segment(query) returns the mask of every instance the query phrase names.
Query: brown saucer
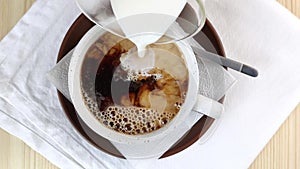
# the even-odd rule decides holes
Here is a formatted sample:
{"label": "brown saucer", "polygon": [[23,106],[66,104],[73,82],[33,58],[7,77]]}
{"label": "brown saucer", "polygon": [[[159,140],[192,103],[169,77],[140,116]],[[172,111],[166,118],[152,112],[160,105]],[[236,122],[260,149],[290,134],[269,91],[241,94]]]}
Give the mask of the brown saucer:
{"label": "brown saucer", "polygon": [[[107,140],[97,134],[88,127],[80,118],[77,114],[71,102],[70,102],[58,91],[59,100],[67,117],[78,132],[88,141],[97,148],[107,153],[117,157],[124,158],[124,156]],[[74,48],[87,31],[94,26],[94,23],[88,20],[84,15],[80,15],[77,19],[73,24],[67,33],[63,41],[58,55],[57,62],[59,62],[70,50]],[[185,149],[191,145],[199,139],[210,127],[214,121],[213,119],[206,116],[203,116],[191,129],[177,144],[172,147],[165,153],[160,158],[164,158],[175,154]],[[205,25],[201,32],[197,34],[194,38],[208,51],[216,53],[220,55],[225,56],[223,47],[219,38],[216,32],[210,22],[207,20]],[[222,100],[219,101],[222,102]]]}

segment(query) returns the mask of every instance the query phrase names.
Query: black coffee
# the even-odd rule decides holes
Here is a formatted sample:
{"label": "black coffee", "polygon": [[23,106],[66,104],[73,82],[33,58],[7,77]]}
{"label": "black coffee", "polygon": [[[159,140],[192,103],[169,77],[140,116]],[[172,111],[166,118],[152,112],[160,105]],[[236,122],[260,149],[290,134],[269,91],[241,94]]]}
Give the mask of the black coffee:
{"label": "black coffee", "polygon": [[121,56],[126,55],[129,50],[135,47],[133,43],[127,39],[123,39],[108,33],[99,38],[99,40],[91,46],[87,53],[82,69],[82,89],[84,101],[89,109],[98,120],[107,127],[124,134],[135,135],[148,133],[156,130],[162,127],[172,120],[180,110],[180,106],[183,104],[188,83],[188,72],[181,52],[175,44],[161,45],[152,45],[148,46],[155,52],[155,66],[141,71],[132,71],[122,65],[120,60]]}

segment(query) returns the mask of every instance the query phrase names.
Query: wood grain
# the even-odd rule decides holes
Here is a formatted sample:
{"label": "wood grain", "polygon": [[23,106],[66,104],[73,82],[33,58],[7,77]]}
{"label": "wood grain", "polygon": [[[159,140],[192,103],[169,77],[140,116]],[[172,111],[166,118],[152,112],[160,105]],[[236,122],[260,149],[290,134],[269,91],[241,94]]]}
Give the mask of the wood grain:
{"label": "wood grain", "polygon": [[[265,147],[250,167],[250,169],[300,169],[300,103],[297,107]],[[23,142],[15,137],[0,129],[0,169],[56,169],[57,167],[52,164],[47,160],[29,147]],[[23,15],[35,0],[0,0],[0,39],[2,39]],[[300,0],[277,0],[298,17],[300,17]]]}
{"label": "wood grain", "polygon": [[29,8],[35,0],[0,0],[0,39],[8,33],[11,29],[24,14]]}
{"label": "wood grain", "polygon": [[250,169],[300,169],[300,103],[297,107],[281,127],[266,146],[250,167]]}

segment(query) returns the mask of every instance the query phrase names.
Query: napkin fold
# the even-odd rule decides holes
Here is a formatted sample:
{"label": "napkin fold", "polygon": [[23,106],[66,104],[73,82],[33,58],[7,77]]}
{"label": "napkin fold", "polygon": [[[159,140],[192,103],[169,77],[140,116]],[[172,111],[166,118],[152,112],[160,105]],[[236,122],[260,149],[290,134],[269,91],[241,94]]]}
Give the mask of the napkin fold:
{"label": "napkin fold", "polygon": [[[225,111],[220,124],[212,137],[203,144],[197,142],[182,152],[168,158],[156,161],[152,165],[158,168],[201,168],[216,169],[247,168],[300,100],[300,69],[298,69],[300,65],[300,24],[299,20],[275,1],[267,0],[245,0],[241,1],[229,0],[225,1],[219,0],[210,0],[205,2],[205,6],[208,17],[215,27],[221,38],[228,57],[257,67],[260,74],[258,78],[250,78],[235,72],[230,72],[239,80],[226,96],[225,105]],[[46,79],[46,74],[55,64],[57,54],[65,33],[80,13],[73,0],[54,0],[50,1],[44,0],[38,0],[10,33],[0,42],[0,127],[23,140],[30,146],[60,168],[121,168],[132,168],[128,162],[108,155],[96,149],[84,140],[80,136],[72,127],[64,115],[58,101],[55,88]]]}

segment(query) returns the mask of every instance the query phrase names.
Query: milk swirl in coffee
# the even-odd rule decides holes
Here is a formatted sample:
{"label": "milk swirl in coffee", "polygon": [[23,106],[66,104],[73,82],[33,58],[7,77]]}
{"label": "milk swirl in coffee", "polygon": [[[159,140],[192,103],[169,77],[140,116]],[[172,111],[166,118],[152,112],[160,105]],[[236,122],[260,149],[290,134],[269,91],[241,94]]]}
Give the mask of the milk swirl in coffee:
{"label": "milk swirl in coffee", "polygon": [[[132,49],[136,49],[136,47],[129,39],[122,39],[107,32],[99,38],[89,49],[85,57],[85,60],[82,66],[82,84],[81,82],[83,97],[85,103],[89,110],[99,122],[109,128],[118,132],[130,135],[137,135],[149,133],[159,129],[168,124],[176,115],[180,111],[180,107],[184,102],[188,84],[188,71],[181,52],[177,45],[173,44],[155,45],[150,45],[147,47],[149,55],[154,58],[152,67],[145,67],[145,69],[132,69],[132,65],[120,64],[123,56],[128,55]],[[144,57],[147,57],[147,53]]]}

